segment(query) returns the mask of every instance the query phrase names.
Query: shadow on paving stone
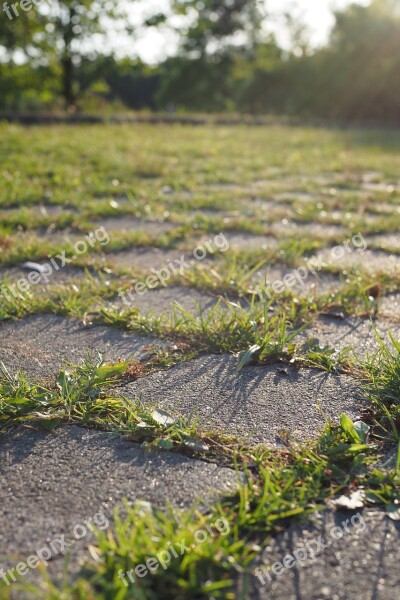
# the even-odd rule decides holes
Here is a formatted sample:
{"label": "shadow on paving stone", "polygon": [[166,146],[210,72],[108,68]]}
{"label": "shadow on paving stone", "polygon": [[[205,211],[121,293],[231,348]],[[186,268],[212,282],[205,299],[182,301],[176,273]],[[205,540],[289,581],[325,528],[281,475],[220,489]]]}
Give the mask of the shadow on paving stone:
{"label": "shadow on paving stone", "polygon": [[198,417],[202,429],[215,429],[250,438],[253,442],[278,443],[281,430],[290,432],[296,439],[309,439],[316,437],[329,417],[335,420],[343,412],[357,418],[355,385],[350,377],[336,376],[313,370],[298,370],[288,367],[284,369],[273,366],[249,366],[237,372],[238,359],[228,356],[205,356],[174,367],[166,372],[159,372],[118,389],[121,393],[131,398],[137,398],[175,414],[181,414],[187,417]]}
{"label": "shadow on paving stone", "polygon": [[[121,506],[124,498],[129,502],[144,501],[163,509],[169,501],[176,509],[188,508],[199,501],[199,506],[215,501],[221,494],[231,494],[236,488],[239,476],[233,470],[165,451],[145,449],[140,445],[125,441],[115,434],[91,431],[74,426],[63,426],[50,433],[22,427],[0,436],[0,473],[4,484],[0,490],[1,517],[0,546],[0,566],[6,571],[47,545],[47,541],[64,536],[69,545],[62,553],[54,552],[49,563],[52,576],[61,575],[67,554],[72,553],[70,572],[77,572],[82,561],[90,559],[87,547],[93,540],[87,526],[82,534],[85,519],[96,517],[99,528],[104,529],[112,519],[115,506]],[[32,571],[34,577],[38,572]]]}
{"label": "shadow on paving stone", "polygon": [[20,370],[32,376],[44,378],[57,374],[61,367],[71,363],[76,364],[80,363],[87,358],[89,353],[96,358],[99,353],[103,354],[104,358],[109,361],[129,360],[143,356],[155,345],[162,347],[166,343],[150,337],[142,337],[106,326],[85,326],[79,320],[52,315],[31,316],[18,321],[7,321],[0,323],[0,359],[12,373]]}
{"label": "shadow on paving stone", "polygon": [[[399,565],[400,553],[400,525],[389,519],[382,512],[365,510],[360,513],[339,511],[328,511],[314,516],[310,524],[292,526],[274,539],[255,562],[253,574],[248,581],[241,579],[237,585],[237,597],[259,600],[393,600],[399,597],[400,581]],[[286,567],[282,561],[286,558]]]}
{"label": "shadow on paving stone", "polygon": [[388,334],[389,329],[397,339],[400,335],[400,326],[391,322],[375,321],[353,317],[345,318],[322,317],[317,319],[311,328],[304,331],[304,333],[300,334],[298,339],[304,338],[308,339],[315,338],[318,340],[321,347],[329,347],[339,352],[350,346],[353,348],[356,356],[362,359],[366,357],[367,353],[375,353],[379,348],[379,344],[375,334],[374,327],[385,342],[390,342]]}

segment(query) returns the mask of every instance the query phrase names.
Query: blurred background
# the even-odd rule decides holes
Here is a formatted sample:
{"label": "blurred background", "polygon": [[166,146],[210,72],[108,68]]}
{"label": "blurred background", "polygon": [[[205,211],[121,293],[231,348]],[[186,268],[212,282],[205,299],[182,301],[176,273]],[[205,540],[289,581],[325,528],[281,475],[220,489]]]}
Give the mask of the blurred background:
{"label": "blurred background", "polygon": [[28,112],[119,114],[134,110],[174,113],[232,113],[282,115],[293,117],[394,124],[400,122],[400,0],[375,0],[352,3],[345,0],[215,0],[94,0],[22,0],[5,2],[0,3],[0,110],[7,113]]}

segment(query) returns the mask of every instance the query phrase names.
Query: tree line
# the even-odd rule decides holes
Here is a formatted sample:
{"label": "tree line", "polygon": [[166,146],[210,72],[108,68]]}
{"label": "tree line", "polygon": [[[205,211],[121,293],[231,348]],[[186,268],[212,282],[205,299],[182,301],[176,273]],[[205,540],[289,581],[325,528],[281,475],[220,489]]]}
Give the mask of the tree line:
{"label": "tree line", "polygon": [[[236,112],[383,122],[400,122],[400,0],[373,0],[368,7],[354,4],[335,14],[335,24],[327,45],[316,50],[309,47],[306,30],[294,19],[287,15],[292,38],[291,50],[281,48],[274,36],[266,34],[262,23],[270,17],[259,0],[172,0],[170,14],[156,13],[142,23],[143,28],[163,28],[173,16],[179,16],[185,25],[180,32],[180,43],[177,53],[155,66],[145,64],[141,60],[123,59],[93,50],[90,40],[103,31],[106,22],[124,23],[125,16],[116,0],[36,0],[32,8],[10,19],[4,11],[5,4],[0,19],[0,110],[66,109],[70,111],[122,111],[126,108],[194,112]],[[142,7],[142,0],[132,0],[132,10]]]}

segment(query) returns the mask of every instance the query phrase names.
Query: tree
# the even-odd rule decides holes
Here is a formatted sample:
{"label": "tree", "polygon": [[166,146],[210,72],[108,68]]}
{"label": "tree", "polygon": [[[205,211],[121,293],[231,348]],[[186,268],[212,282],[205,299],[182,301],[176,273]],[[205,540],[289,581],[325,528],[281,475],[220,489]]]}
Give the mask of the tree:
{"label": "tree", "polygon": [[173,7],[177,14],[186,15],[195,14],[194,19],[185,32],[182,47],[183,51],[197,56],[203,56],[209,53],[220,52],[226,47],[236,42],[243,46],[253,46],[263,18],[262,7],[260,0],[201,0],[173,0]]}
{"label": "tree", "polygon": [[330,93],[336,97],[335,116],[349,118],[366,118],[380,120],[398,120],[400,116],[400,81],[398,75],[400,71],[400,13],[398,1],[390,0],[373,0],[369,7],[354,5],[343,11],[336,14],[336,24],[333,31],[326,63],[327,67],[326,71],[331,74]]}
{"label": "tree", "polygon": [[39,25],[36,12],[30,11],[20,16],[24,18],[16,18],[15,14],[13,13],[9,4],[5,2],[0,9],[3,12],[0,12],[0,47],[11,53],[17,49],[25,46],[32,42],[32,39],[35,33],[39,28]]}
{"label": "tree", "polygon": [[32,68],[45,65],[49,67],[60,65],[53,69],[56,77],[61,73],[61,91],[66,109],[74,109],[77,97],[76,67],[84,56],[94,52],[90,43],[94,35],[103,33],[107,24],[111,19],[115,21],[123,17],[123,13],[118,7],[118,0],[51,0],[50,3],[36,3],[29,11],[12,20],[2,18],[0,22],[0,45],[6,48],[11,52],[19,49],[23,51]]}
{"label": "tree", "polygon": [[181,33],[181,43],[179,55],[168,59],[162,67],[163,75],[158,100],[160,106],[171,104],[196,110],[217,111],[227,110],[234,108],[232,71],[238,57],[248,55],[254,52],[258,33],[261,27],[263,16],[261,9],[262,4],[261,0],[173,0],[172,7],[174,14],[186,17],[186,28],[182,22]]}
{"label": "tree", "polygon": [[76,102],[75,77],[75,67],[84,53],[83,46],[96,34],[104,32],[104,18],[115,19],[121,16],[117,9],[118,5],[117,0],[53,0],[49,12],[40,14],[43,27],[41,35],[36,38],[42,53],[50,59],[54,56],[59,62],[62,72],[62,94],[67,109],[74,109]]}

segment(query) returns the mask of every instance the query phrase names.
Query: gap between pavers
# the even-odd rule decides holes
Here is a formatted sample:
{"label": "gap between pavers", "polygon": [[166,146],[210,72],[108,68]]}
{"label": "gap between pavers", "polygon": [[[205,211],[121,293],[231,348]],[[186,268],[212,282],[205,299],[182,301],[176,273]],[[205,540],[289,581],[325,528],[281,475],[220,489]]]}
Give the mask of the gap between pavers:
{"label": "gap between pavers", "polygon": [[198,418],[202,430],[211,429],[242,436],[249,441],[278,444],[280,432],[287,431],[299,439],[315,439],[329,417],[337,421],[339,414],[345,412],[355,419],[358,415],[355,383],[350,377],[336,376],[313,370],[297,370],[291,367],[261,366],[248,366],[237,372],[238,359],[227,355],[207,355],[177,366],[167,371],[158,372],[117,389],[128,398],[137,399],[163,409],[174,415],[182,415],[188,418]]}
{"label": "gap between pavers", "polygon": [[[0,566],[7,570],[45,546],[48,539],[53,540],[63,534],[70,543],[76,537],[74,528],[88,518],[92,518],[102,512],[105,518],[98,517],[99,526],[112,521],[115,507],[122,507],[124,498],[130,503],[141,500],[164,509],[169,502],[177,510],[188,508],[198,501],[204,506],[225,494],[233,494],[238,484],[238,475],[234,470],[169,452],[151,449],[126,441],[116,434],[92,431],[73,426],[62,426],[48,433],[23,426],[0,436],[0,472],[3,483],[0,490],[0,510],[2,526],[0,533]],[[68,547],[73,559],[69,569],[76,572],[80,561],[90,558],[86,547],[93,539],[90,534]],[[52,571],[61,574],[67,552],[53,556],[50,566]]]}
{"label": "gap between pavers", "polygon": [[[388,519],[382,511],[363,510],[362,513],[330,510],[313,516],[308,524],[300,525],[293,525],[274,539],[254,562],[254,570],[247,583],[242,577],[238,580],[236,589],[237,597],[242,597],[245,589],[247,597],[256,600],[297,600],[301,599],[314,600],[393,600],[398,597],[400,578],[398,565],[400,557],[399,543],[400,539],[400,525]],[[269,571],[269,577],[261,572],[268,567],[275,569]],[[283,562],[284,558],[290,567],[285,569]],[[255,573],[257,567],[261,570],[258,578]],[[342,534],[342,539],[334,539]]]}
{"label": "gap between pavers", "polygon": [[32,376],[43,378],[55,375],[63,367],[68,363],[77,364],[87,359],[89,352],[95,359],[100,352],[106,360],[113,361],[136,359],[142,357],[154,346],[165,347],[166,343],[151,337],[143,337],[106,326],[83,325],[79,320],[55,315],[35,315],[16,321],[4,321],[0,323],[0,359],[12,373],[20,370]]}

